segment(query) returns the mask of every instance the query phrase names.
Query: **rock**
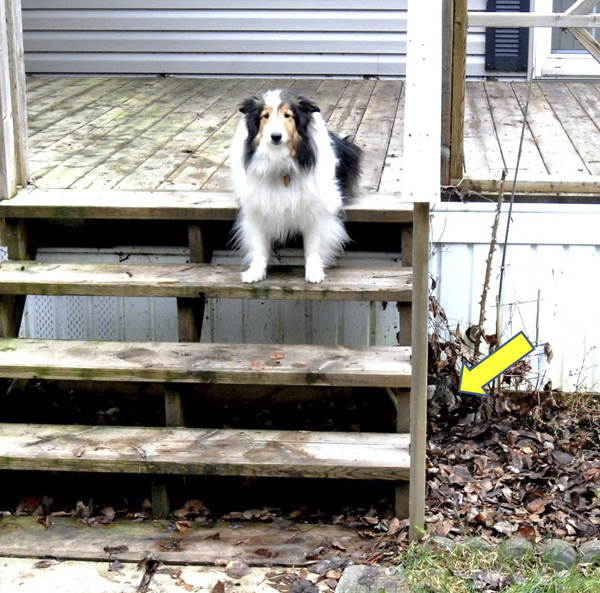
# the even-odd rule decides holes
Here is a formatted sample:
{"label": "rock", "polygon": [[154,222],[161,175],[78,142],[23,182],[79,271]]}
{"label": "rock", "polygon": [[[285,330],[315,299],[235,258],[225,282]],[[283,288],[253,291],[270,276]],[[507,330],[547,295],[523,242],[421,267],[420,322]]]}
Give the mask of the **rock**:
{"label": "rock", "polygon": [[526,539],[514,537],[503,541],[500,547],[501,552],[507,557],[512,558],[521,558],[533,554],[534,550],[533,544]]}
{"label": "rock", "polygon": [[580,546],[581,562],[584,563],[591,563],[600,564],[600,540],[596,539],[595,540],[591,540],[584,543]]}
{"label": "rock", "polygon": [[578,559],[577,553],[574,547],[566,541],[557,539],[550,539],[542,544],[541,549],[541,554],[542,560],[557,569],[562,570],[575,565]]}
{"label": "rock", "polygon": [[456,542],[453,540],[445,537],[439,536],[433,536],[426,540],[423,545],[426,549],[434,551],[445,550],[453,550],[456,546]]}
{"label": "rock", "polygon": [[391,567],[386,569],[377,566],[369,565],[355,565],[346,568],[335,590],[338,593],[379,593],[384,590],[387,593],[409,593],[409,589],[405,584],[401,575],[396,568]]}
{"label": "rock", "polygon": [[464,546],[465,546],[474,550],[478,550],[484,552],[491,552],[495,550],[495,546],[481,537],[469,537],[471,538],[466,538],[460,542]]}

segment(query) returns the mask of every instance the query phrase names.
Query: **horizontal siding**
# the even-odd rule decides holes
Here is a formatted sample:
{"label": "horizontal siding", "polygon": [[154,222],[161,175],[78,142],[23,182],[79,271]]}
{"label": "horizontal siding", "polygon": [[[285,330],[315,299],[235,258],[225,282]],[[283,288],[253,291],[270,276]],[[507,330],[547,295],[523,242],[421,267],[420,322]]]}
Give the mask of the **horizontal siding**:
{"label": "horizontal siding", "polygon": [[[23,0],[23,12],[27,72],[33,73],[81,74],[135,74],[319,76],[405,76],[407,0],[173,0],[167,4],[161,0],[99,0],[91,3],[87,0]],[[485,39],[482,29],[470,32],[468,70],[470,77],[487,75],[484,66]],[[485,0],[471,0],[471,10],[485,9]]]}

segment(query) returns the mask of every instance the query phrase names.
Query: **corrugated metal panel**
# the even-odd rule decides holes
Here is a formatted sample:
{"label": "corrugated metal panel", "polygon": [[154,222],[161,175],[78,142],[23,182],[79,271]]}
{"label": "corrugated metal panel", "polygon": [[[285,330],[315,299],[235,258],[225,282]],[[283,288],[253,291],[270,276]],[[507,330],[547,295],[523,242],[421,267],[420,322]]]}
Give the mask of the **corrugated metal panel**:
{"label": "corrugated metal panel", "polygon": [[[554,387],[574,391],[578,386],[590,390],[600,390],[600,352],[600,309],[597,305],[597,296],[600,292],[600,237],[597,230],[600,223],[600,207],[568,205],[522,205],[515,205],[510,231],[501,312],[501,327],[505,339],[523,330],[533,342],[539,344],[533,366],[542,385],[551,379]],[[437,281],[436,296],[444,307],[452,327],[459,325],[464,332],[470,323],[477,323],[493,216],[494,205],[471,204],[467,205],[443,205],[437,209],[433,224],[434,253],[431,270]],[[496,312],[495,297],[497,293],[501,251],[495,254],[486,318],[486,333],[494,333]],[[543,355],[543,345],[549,342],[555,355],[549,364]],[[504,213],[498,236],[503,242],[506,217]]]}
{"label": "corrugated metal panel", "polygon": [[[405,70],[407,0],[253,0],[248,2],[229,0],[179,0],[171,2],[168,8],[157,0],[98,0],[91,8],[88,0],[23,0],[26,60],[27,71],[33,73],[175,74],[190,75],[291,75],[324,76],[363,75],[404,76]],[[468,74],[472,76],[484,76],[485,37],[482,29],[470,31],[469,43]],[[485,10],[485,0],[471,0],[471,10]]]}

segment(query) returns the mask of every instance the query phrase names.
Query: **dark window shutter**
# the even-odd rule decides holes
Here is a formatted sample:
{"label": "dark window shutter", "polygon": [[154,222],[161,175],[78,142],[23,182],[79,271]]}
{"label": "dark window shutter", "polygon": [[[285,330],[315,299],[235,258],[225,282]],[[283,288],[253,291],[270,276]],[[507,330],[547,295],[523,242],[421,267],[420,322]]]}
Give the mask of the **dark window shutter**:
{"label": "dark window shutter", "polygon": [[[527,71],[528,62],[529,28],[486,28],[486,47],[485,62],[486,70],[505,71]],[[530,0],[487,0],[487,12],[530,12]]]}

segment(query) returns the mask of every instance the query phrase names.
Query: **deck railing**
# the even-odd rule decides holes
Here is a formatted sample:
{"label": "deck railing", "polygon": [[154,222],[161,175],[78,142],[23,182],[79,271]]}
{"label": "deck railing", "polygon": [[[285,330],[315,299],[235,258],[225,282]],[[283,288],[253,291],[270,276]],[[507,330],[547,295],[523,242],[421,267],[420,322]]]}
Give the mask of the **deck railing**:
{"label": "deck railing", "polygon": [[[564,13],[486,12],[468,12],[468,0],[447,0],[453,2],[452,55],[452,90],[451,105],[449,109],[451,122],[450,161],[450,179],[446,182],[484,191],[492,191],[496,189],[497,180],[464,180],[464,149],[463,145],[464,131],[465,97],[467,53],[467,33],[469,27],[528,28],[542,27],[563,28],[570,32],[595,59],[600,62],[600,43],[585,29],[600,26],[600,14],[589,14],[599,4],[600,0],[578,0]],[[600,178],[593,176],[587,176],[576,179],[555,178],[551,176],[544,180],[522,179],[517,186],[517,191],[544,192],[575,192],[600,193]]]}

